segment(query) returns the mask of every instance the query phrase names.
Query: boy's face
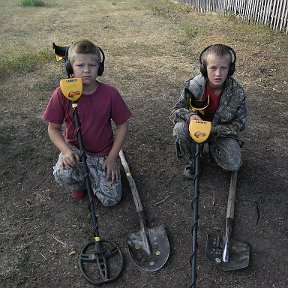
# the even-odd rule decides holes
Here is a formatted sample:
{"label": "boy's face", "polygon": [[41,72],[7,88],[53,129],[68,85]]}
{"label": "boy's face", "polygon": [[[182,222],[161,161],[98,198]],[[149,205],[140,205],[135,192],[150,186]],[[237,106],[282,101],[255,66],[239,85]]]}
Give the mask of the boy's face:
{"label": "boy's face", "polygon": [[72,66],[73,67],[74,77],[77,78],[82,78],[83,84],[84,85],[86,86],[95,85],[95,80],[98,75],[97,76],[99,66],[99,62],[96,55],[92,54],[76,54],[74,62]]}
{"label": "boy's face", "polygon": [[230,61],[229,57],[221,57],[209,55],[208,56],[206,60],[207,73],[210,87],[213,88],[217,89],[217,88],[221,89],[223,86],[226,79],[227,79],[230,66]]}

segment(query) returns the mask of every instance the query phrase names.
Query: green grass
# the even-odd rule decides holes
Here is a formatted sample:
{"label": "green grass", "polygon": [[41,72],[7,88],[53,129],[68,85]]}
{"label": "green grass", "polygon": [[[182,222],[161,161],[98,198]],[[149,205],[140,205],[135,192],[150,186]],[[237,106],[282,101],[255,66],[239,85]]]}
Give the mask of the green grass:
{"label": "green grass", "polygon": [[30,54],[28,54],[20,53],[14,56],[10,55],[7,57],[0,57],[0,76],[6,77],[9,76],[14,73],[25,73],[34,71],[39,66],[52,61],[55,59],[55,54],[51,51],[44,51],[37,54],[28,53]]}
{"label": "green grass", "polygon": [[44,2],[40,0],[21,0],[20,3],[21,6],[26,7],[35,7],[44,6]]}
{"label": "green grass", "polygon": [[5,145],[9,144],[9,143],[11,140],[9,136],[5,135],[0,135],[0,145]]}

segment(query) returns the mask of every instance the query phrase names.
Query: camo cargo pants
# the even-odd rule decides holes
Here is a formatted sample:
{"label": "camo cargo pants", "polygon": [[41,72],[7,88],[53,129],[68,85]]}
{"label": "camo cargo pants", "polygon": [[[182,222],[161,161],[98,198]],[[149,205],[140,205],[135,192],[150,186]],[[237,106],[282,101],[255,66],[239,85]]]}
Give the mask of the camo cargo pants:
{"label": "camo cargo pants", "polygon": [[[106,157],[99,157],[87,155],[86,161],[90,172],[91,187],[94,193],[104,206],[113,206],[120,202],[122,194],[121,178],[116,181],[107,180],[103,166],[104,161]],[[71,191],[76,191],[85,188],[85,181],[84,164],[80,161],[76,168],[72,168],[66,167],[62,168],[61,165],[63,157],[63,153],[60,153],[58,160],[56,164],[53,168],[53,174],[57,183],[61,185],[69,186],[71,189]],[[71,148],[76,151],[80,154],[80,152],[77,148],[73,147]]]}
{"label": "camo cargo pants", "polygon": [[[230,171],[237,171],[242,164],[241,155],[241,148],[239,144],[239,141],[233,138],[215,137],[211,136],[208,141],[209,145],[209,150],[211,155],[217,164],[224,169]],[[189,131],[188,122],[177,122],[174,127],[173,131],[173,135],[176,139],[176,143],[177,153],[178,157],[182,157],[186,154],[189,158],[194,158],[195,150],[195,144],[190,136]]]}

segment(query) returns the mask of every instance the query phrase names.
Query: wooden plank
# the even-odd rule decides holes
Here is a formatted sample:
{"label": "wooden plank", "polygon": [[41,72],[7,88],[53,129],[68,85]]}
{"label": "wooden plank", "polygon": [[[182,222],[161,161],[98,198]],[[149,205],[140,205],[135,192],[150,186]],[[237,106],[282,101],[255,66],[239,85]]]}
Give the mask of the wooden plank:
{"label": "wooden plank", "polygon": [[264,24],[266,25],[269,25],[269,20],[271,12],[272,6],[272,0],[269,0],[267,6],[266,5],[266,9],[265,13],[266,13]]}
{"label": "wooden plank", "polygon": [[287,14],[287,1],[283,1],[282,13],[280,18],[281,18],[279,25],[279,30],[282,31],[283,24],[286,22],[284,22],[285,16],[285,10]]}
{"label": "wooden plank", "polygon": [[257,17],[256,21],[257,23],[261,23],[262,21],[264,6],[264,0],[260,0],[259,2],[258,9]]}
{"label": "wooden plank", "polygon": [[273,28],[273,26],[275,14],[276,3],[273,1],[272,0],[272,5],[271,9],[270,20],[269,26],[272,30]]}
{"label": "wooden plank", "polygon": [[283,0],[279,0],[279,2],[277,10],[277,19],[275,28],[277,29],[279,26],[281,15],[282,8],[283,2]]}
{"label": "wooden plank", "polygon": [[280,0],[276,1],[275,7],[274,18],[274,22],[273,29],[274,31],[277,27],[278,18],[279,4],[280,4],[279,1]]}

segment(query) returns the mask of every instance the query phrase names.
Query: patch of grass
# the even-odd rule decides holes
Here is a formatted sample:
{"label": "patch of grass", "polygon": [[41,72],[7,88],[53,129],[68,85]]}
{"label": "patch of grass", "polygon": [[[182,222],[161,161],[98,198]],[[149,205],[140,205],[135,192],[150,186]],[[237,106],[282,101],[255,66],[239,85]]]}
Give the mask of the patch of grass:
{"label": "patch of grass", "polygon": [[21,0],[20,3],[21,6],[26,7],[35,7],[44,6],[44,2],[40,0]]}
{"label": "patch of grass", "polygon": [[53,52],[46,51],[42,51],[41,53],[35,54],[30,53],[28,54],[20,53],[14,56],[10,55],[7,57],[1,57],[0,60],[0,76],[2,76],[6,77],[12,74],[13,73],[25,73],[30,72],[34,70],[39,66],[50,62],[54,60],[55,56]]}
{"label": "patch of grass", "polygon": [[4,135],[0,135],[0,145],[5,145],[9,144],[10,140],[11,140],[9,136]]}

